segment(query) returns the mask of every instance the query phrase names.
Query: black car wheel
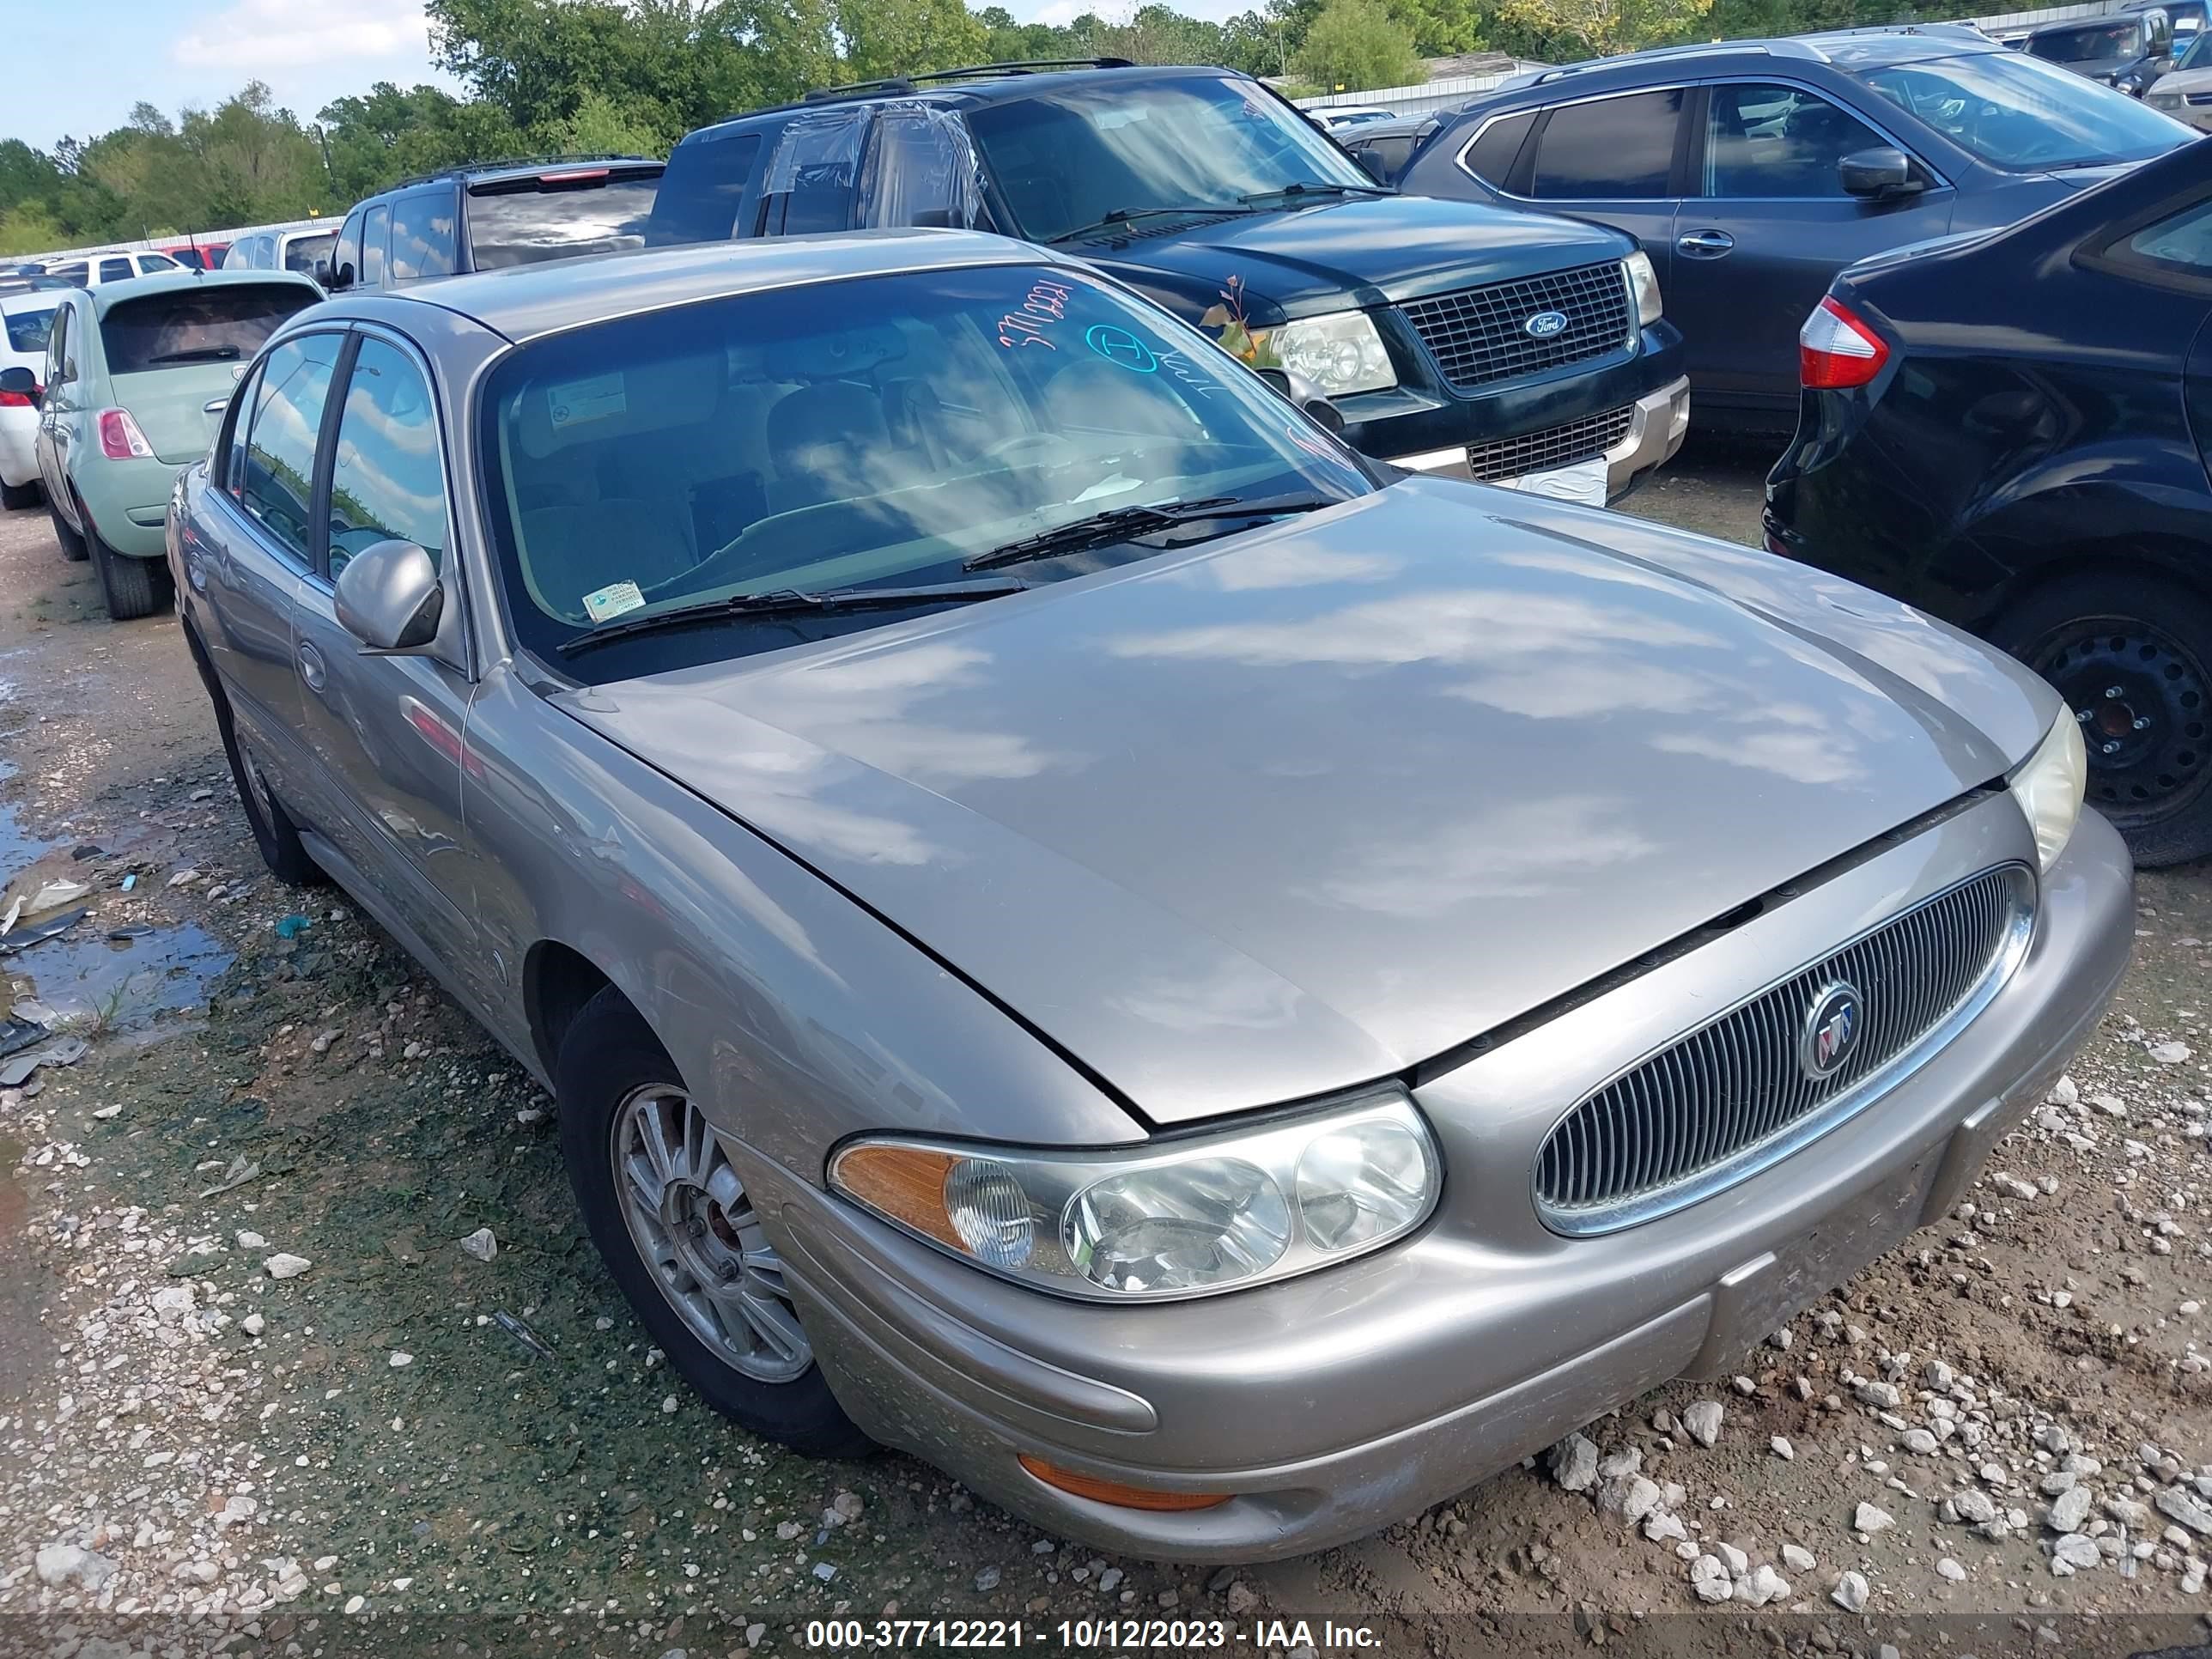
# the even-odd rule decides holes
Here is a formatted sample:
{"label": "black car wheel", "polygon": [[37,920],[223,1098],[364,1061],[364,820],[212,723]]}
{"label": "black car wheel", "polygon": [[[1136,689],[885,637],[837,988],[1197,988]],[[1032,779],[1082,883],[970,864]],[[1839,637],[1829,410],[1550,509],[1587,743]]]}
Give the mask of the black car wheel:
{"label": "black car wheel", "polygon": [[73,562],[84,561],[89,555],[85,538],[64,520],[52,500],[49,497],[48,510],[55,538],[64,559]]}
{"label": "black car wheel", "polygon": [[585,1005],[562,1042],[556,1077],[564,1161],[587,1227],[618,1286],[671,1364],[709,1404],[753,1432],[812,1455],[859,1456],[872,1446],[834,1399],[783,1284],[782,1265],[737,1170],[653,1031],[623,995],[610,988]]}
{"label": "black car wheel", "polygon": [[278,880],[295,887],[323,881],[324,873],[304,847],[296,825],[270,787],[264,771],[254,756],[249,741],[240,736],[228,698],[190,624],[185,629],[189,651],[210,701],[219,734],[248,825],[264,864]]}
{"label": "black car wheel", "polygon": [[173,598],[167,566],[158,559],[136,558],[118,553],[103,543],[79,496],[76,504],[85,544],[88,549],[112,621],[135,620],[167,608]]}
{"label": "black car wheel", "polygon": [[2087,799],[2121,830],[2139,864],[2168,865],[2212,854],[2212,604],[2180,586],[2155,578],[2120,574],[2072,577],[2029,595],[2000,619],[1991,638],[2043,675],[2060,692],[2080,725],[2088,761]]}
{"label": "black car wheel", "polygon": [[32,481],[20,485],[0,483],[0,507],[10,510],[22,510],[36,506],[41,498],[40,488],[37,482]]}

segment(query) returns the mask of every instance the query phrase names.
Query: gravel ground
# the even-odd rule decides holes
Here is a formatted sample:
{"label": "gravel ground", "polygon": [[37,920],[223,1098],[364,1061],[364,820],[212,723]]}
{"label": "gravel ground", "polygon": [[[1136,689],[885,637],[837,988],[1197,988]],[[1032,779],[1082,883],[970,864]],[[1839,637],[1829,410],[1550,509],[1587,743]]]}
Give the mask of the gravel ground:
{"label": "gravel ground", "polygon": [[[0,908],[55,879],[84,882],[91,914],[64,936],[0,958],[12,994],[89,1045],[0,1096],[0,1652],[709,1654],[802,1652],[818,1619],[1015,1619],[1058,1647],[1063,1618],[1227,1620],[1223,1644],[1287,1653],[1366,1645],[1386,1652],[1893,1655],[2118,1654],[2204,1648],[2212,1534],[2212,1237],[2206,1231],[2212,890],[2201,870],[2145,877],[2137,963],[2103,1030],[1949,1224],[1917,1236],[1770,1341],[1731,1382],[1673,1385],[1594,1425],[1543,1460],[1357,1546],[1272,1567],[1211,1572],[1099,1556],[1018,1522],[905,1457],[815,1464],[755,1442],[700,1407],[645,1343],[576,1225],[542,1094],[337,894],[280,890],[257,865],[174,622],[108,624],[85,567],[63,563],[41,512],[0,518]],[[1633,499],[1632,511],[1751,539],[1763,457],[1701,447]],[[1149,1644],[1111,1630],[1067,1645],[1127,1653]]]}

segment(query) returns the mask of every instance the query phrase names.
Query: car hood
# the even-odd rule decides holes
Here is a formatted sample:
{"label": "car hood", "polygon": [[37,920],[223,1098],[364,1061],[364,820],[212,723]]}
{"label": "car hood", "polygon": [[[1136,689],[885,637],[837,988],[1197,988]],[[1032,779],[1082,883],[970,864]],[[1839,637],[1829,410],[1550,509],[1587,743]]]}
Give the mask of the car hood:
{"label": "car hood", "polygon": [[2166,73],[2154,82],[2148,91],[2153,94],[2184,95],[2212,92],[2212,68]]}
{"label": "car hood", "polygon": [[1501,490],[1416,478],[1322,514],[843,641],[554,695],[557,704],[817,870],[1106,1079],[1155,1123],[1188,1121],[1331,1091],[1400,1071],[1525,1012],[2005,771],[2034,748],[2057,700],[2025,670],[1894,601],[1769,556]]}
{"label": "car hood", "polygon": [[1242,277],[1247,294],[1291,317],[1403,299],[1624,257],[1634,245],[1617,232],[1595,225],[1534,213],[1421,196],[1347,197],[1300,209],[1205,221],[1160,234],[1144,234],[1123,244],[1085,242],[1071,249],[1143,289],[1156,287],[1161,276],[1176,280],[1173,285],[1212,295],[1231,275]]}

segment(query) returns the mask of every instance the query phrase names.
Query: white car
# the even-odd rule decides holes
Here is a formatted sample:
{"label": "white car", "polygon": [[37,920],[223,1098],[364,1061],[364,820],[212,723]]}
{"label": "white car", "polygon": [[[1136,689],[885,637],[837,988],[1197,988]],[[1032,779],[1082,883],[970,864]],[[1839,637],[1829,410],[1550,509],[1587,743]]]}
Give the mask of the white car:
{"label": "white car", "polygon": [[1393,118],[1395,112],[1371,106],[1331,106],[1312,112],[1324,128],[1334,133],[1377,121]]}
{"label": "white car", "polygon": [[79,288],[88,288],[147,275],[168,272],[188,273],[188,268],[165,253],[152,251],[128,252],[121,251],[50,262],[44,267],[48,275]]}
{"label": "white car", "polygon": [[2144,99],[2148,106],[2202,131],[2212,131],[2212,31],[2197,31],[2185,52],[2177,50],[2173,69],[2152,84]]}
{"label": "white car", "polygon": [[290,270],[313,278],[318,263],[329,258],[335,249],[338,222],[333,221],[326,226],[286,230],[258,232],[237,238],[224,252],[222,270],[248,269]]}
{"label": "white car", "polygon": [[[40,412],[31,393],[0,392],[0,505],[12,510],[33,507],[40,498],[40,471],[34,451]],[[48,337],[62,295],[55,290],[38,290],[0,296],[0,368],[26,367],[43,383]]]}

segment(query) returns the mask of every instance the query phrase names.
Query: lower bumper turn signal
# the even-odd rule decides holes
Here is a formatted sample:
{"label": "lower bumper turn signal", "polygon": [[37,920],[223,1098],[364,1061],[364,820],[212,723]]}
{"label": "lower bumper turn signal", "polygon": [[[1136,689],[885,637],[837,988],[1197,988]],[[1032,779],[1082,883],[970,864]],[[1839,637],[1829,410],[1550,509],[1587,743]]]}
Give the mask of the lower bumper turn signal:
{"label": "lower bumper turn signal", "polygon": [[1068,1493],[1103,1504],[1134,1510],[1159,1512],[1183,1512],[1207,1510],[1228,1502],[1234,1494],[1171,1492],[1134,1487],[1062,1468],[1025,1453],[1018,1457],[1022,1467],[1042,1482]]}

